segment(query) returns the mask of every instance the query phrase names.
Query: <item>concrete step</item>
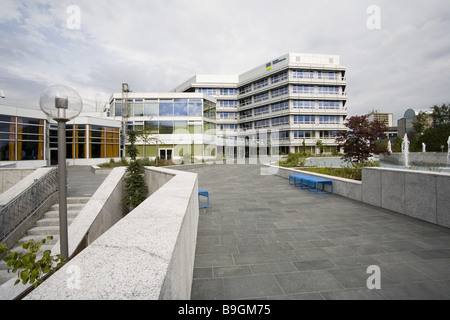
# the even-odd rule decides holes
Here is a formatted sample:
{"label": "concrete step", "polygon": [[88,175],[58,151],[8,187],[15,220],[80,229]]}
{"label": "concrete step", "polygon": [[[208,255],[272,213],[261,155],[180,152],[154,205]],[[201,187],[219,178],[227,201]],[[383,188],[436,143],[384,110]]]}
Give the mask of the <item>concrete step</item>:
{"label": "concrete step", "polygon": [[14,273],[8,273],[8,271],[6,270],[0,270],[0,285],[4,284],[5,283],[11,279],[18,276]]}
{"label": "concrete step", "polygon": [[[67,207],[67,211],[81,211],[86,204],[80,203],[76,203],[78,204],[68,204]],[[59,204],[55,204],[48,210],[51,211],[59,212]]]}
{"label": "concrete step", "polygon": [[[44,214],[43,219],[52,219],[59,218],[59,211],[49,211]],[[67,213],[67,217],[73,219],[78,215],[81,210],[68,210]]]}
{"label": "concrete step", "polygon": [[67,199],[67,201],[68,205],[73,204],[85,204],[92,198],[88,197],[71,197]]}
{"label": "concrete step", "polygon": [[[26,243],[30,241],[31,239],[35,241],[36,242],[41,241],[41,240],[46,238],[47,237],[37,236],[26,236],[19,241],[19,243],[25,242]],[[53,236],[53,239],[51,240],[46,239],[46,245],[55,245],[59,240],[59,233],[51,236]]]}
{"label": "concrete step", "polygon": [[[59,226],[59,218],[45,218],[47,219],[42,219],[36,222],[35,226],[38,227],[55,226]],[[70,225],[74,219],[75,218],[68,218],[67,220],[68,222],[69,227]]]}
{"label": "concrete step", "polygon": [[0,260],[0,271],[3,270],[8,270],[8,266],[7,266],[6,262],[5,262],[2,260]]}
{"label": "concrete step", "polygon": [[[42,256],[44,251],[50,250],[55,246],[53,245],[43,244],[45,245],[42,245],[40,250],[37,252],[36,253],[36,261],[40,259]],[[21,253],[25,253],[28,251],[24,249],[23,248],[21,245],[15,247],[10,251],[14,252]]]}
{"label": "concrete step", "polygon": [[59,234],[59,226],[46,226],[44,227],[34,227],[29,230],[28,229],[27,235],[30,236],[41,236],[41,238],[44,238],[48,236],[55,235]]}

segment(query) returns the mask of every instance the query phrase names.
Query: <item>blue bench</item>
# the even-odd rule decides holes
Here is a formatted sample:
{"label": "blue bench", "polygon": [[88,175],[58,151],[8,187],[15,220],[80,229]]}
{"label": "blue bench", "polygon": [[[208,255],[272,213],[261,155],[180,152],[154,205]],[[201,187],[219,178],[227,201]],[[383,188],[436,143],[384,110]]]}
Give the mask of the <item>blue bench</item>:
{"label": "blue bench", "polygon": [[290,185],[293,185],[298,186],[297,184],[297,180],[298,181],[302,182],[301,181],[302,178],[308,178],[309,176],[298,174],[291,174],[293,175],[289,175],[289,181]]}
{"label": "blue bench", "polygon": [[208,208],[209,206],[209,192],[204,190],[200,190],[199,188],[198,193],[198,200],[200,204],[200,196],[206,197],[207,199],[207,204],[205,206],[201,206],[198,208]]}
{"label": "blue bench", "polygon": [[[333,184],[331,180],[327,180],[322,178],[315,177],[304,175],[297,174],[295,175],[289,175],[289,181],[290,185],[294,185],[303,189],[308,189],[308,191],[314,191],[317,193],[328,194],[333,193]],[[331,185],[331,192],[325,190],[326,185]],[[320,184],[322,188],[319,189]]]}

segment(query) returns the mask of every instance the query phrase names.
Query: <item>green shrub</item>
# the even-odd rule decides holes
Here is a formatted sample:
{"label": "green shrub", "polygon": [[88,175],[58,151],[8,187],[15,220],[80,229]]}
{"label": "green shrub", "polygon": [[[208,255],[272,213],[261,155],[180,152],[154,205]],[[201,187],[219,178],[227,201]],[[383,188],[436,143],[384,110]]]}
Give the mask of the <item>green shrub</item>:
{"label": "green shrub", "polygon": [[306,170],[312,172],[344,178],[349,179],[358,180],[362,180],[362,169],[365,167],[379,167],[380,163],[376,161],[367,161],[363,163],[349,163],[346,165],[339,168],[327,167],[317,167],[305,169]]}
{"label": "green shrub", "polygon": [[306,159],[300,159],[301,155],[296,153],[289,153],[286,161],[280,161],[279,164],[280,166],[285,167],[300,167],[305,165]]}
{"label": "green shrub", "polygon": [[26,250],[26,253],[18,252],[11,252],[4,243],[0,244],[0,256],[6,254],[3,259],[7,264],[9,272],[17,273],[18,278],[15,282],[15,286],[21,282],[25,285],[26,283],[33,284],[35,288],[44,281],[44,279],[54,273],[64,265],[66,261],[61,255],[51,256],[51,250],[45,250],[42,257],[39,261],[36,254],[47,240],[53,240],[52,235],[36,243],[32,240],[26,243],[21,243],[22,248]]}

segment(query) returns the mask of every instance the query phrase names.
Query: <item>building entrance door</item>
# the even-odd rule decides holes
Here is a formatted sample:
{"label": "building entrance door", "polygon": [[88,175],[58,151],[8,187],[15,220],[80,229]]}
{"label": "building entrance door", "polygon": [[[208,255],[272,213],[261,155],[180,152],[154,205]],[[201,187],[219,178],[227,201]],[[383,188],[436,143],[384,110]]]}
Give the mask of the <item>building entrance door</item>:
{"label": "building entrance door", "polygon": [[172,160],[173,153],[173,149],[160,149],[159,154],[160,152],[160,159],[163,160]]}
{"label": "building entrance door", "polygon": [[58,165],[58,150],[56,149],[50,149],[50,164],[51,166],[55,166]]}

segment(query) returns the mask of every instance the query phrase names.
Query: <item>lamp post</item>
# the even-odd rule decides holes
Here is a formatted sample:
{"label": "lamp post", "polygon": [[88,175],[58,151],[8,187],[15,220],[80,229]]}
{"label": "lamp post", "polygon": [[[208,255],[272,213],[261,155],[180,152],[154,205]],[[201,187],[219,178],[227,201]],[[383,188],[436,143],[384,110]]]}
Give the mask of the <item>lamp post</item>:
{"label": "lamp post", "polygon": [[67,179],[66,156],[66,123],[79,115],[82,109],[82,100],[78,93],[71,88],[60,85],[48,87],[41,95],[40,100],[40,107],[43,112],[58,123],[58,169],[59,191],[59,208],[60,242],[60,251],[62,257],[68,260],[68,234],[67,211]]}

